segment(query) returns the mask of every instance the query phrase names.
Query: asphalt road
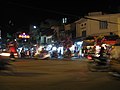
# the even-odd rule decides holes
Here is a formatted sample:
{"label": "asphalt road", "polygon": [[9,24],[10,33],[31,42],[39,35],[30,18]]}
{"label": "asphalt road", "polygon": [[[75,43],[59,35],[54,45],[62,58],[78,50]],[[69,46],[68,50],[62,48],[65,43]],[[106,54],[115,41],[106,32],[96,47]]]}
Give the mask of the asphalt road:
{"label": "asphalt road", "polygon": [[17,60],[14,62],[12,62],[14,73],[12,73],[8,71],[4,71],[0,72],[0,90],[120,90],[120,80],[109,75],[108,72],[92,72],[88,70],[87,61],[85,60],[71,60],[73,61],[67,60],[32,60],[26,59],[28,60]]}

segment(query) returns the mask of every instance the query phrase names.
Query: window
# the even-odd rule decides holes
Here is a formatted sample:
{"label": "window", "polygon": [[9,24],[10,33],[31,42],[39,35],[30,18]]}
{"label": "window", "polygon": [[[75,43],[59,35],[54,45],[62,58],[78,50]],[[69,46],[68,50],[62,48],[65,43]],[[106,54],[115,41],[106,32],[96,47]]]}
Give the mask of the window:
{"label": "window", "polygon": [[83,24],[80,25],[83,26]]}
{"label": "window", "polygon": [[62,20],[63,24],[66,23],[67,23],[67,18],[63,18]]}
{"label": "window", "polygon": [[99,22],[100,28],[101,29],[107,29],[108,28],[108,24],[107,21],[101,21]]}
{"label": "window", "polygon": [[86,37],[86,31],[82,31],[82,37]]}

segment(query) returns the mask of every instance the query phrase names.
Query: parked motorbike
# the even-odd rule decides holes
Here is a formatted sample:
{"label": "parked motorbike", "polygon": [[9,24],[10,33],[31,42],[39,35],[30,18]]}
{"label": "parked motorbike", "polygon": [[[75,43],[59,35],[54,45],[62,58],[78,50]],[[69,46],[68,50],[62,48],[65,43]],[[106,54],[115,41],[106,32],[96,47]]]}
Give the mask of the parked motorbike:
{"label": "parked motorbike", "polygon": [[51,58],[58,58],[58,54],[57,51],[53,51],[51,55]]}
{"label": "parked motorbike", "polygon": [[39,58],[40,59],[44,60],[45,59],[49,59],[50,58],[50,54],[48,53],[40,53]]}

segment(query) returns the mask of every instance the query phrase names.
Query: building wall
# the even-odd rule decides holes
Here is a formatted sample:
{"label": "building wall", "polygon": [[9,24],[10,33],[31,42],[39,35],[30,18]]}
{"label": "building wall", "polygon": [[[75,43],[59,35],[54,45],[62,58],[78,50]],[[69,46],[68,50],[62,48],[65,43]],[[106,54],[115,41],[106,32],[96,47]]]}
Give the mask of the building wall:
{"label": "building wall", "polygon": [[71,38],[75,38],[76,37],[75,33],[76,35],[76,28],[75,23],[72,23],[64,25],[64,30],[66,35],[70,36]]}
{"label": "building wall", "polygon": [[64,26],[64,29],[67,30],[71,30],[71,24],[68,24]]}
{"label": "building wall", "polygon": [[[92,16],[87,16],[87,20],[86,18],[82,18],[74,23],[76,23],[76,37],[81,37],[82,35],[82,31],[85,31],[86,29],[86,36],[92,35],[96,35],[94,36],[99,35],[109,35],[111,31],[112,32],[116,34],[120,35],[120,25],[117,23],[120,23],[120,14],[106,14],[104,15],[92,15],[94,16],[90,15]],[[100,21],[107,21],[108,22],[107,26],[108,24],[108,28],[106,29],[100,29]]]}
{"label": "building wall", "polygon": [[118,34],[120,37],[120,16],[118,19],[118,24],[119,22],[118,27]]}
{"label": "building wall", "polygon": [[82,25],[78,22],[77,24],[76,22],[76,37],[82,36],[81,31],[79,30],[81,30],[80,26]]}
{"label": "building wall", "polygon": [[60,30],[60,26],[52,26],[51,29],[53,29],[57,37],[58,38],[59,38]]}

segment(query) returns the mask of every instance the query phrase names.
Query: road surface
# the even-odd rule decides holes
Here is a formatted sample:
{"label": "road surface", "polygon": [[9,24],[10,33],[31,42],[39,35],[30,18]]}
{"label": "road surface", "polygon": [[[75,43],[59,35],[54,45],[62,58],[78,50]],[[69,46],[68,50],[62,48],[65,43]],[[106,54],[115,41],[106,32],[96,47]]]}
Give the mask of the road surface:
{"label": "road surface", "polygon": [[120,80],[115,78],[114,78],[107,73],[109,72],[92,72],[88,70],[88,64],[86,60],[32,60],[26,59],[28,60],[17,60],[14,62],[12,62],[13,67],[14,71],[14,74],[8,71],[4,71],[0,72],[0,90],[120,90]]}

